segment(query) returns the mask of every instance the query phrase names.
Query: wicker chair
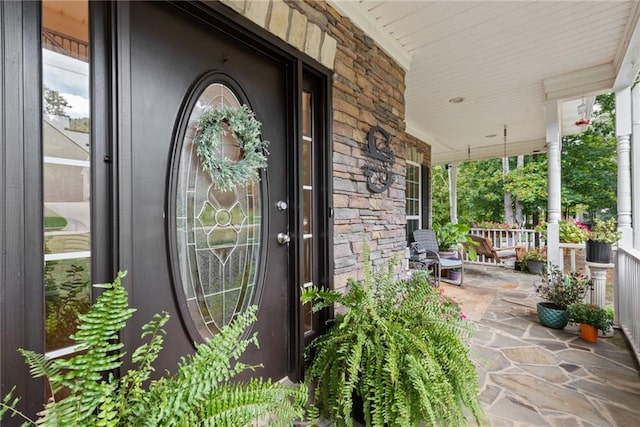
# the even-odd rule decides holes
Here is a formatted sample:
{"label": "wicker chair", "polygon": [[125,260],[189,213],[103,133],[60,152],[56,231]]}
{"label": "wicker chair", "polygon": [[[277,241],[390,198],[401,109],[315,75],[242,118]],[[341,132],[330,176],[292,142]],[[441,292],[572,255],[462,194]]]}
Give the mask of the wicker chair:
{"label": "wicker chair", "polygon": [[460,269],[460,277],[459,281],[447,281],[461,286],[463,282],[464,272],[464,266],[461,255],[458,253],[458,259],[450,259],[442,257],[439,252],[439,247],[436,235],[433,230],[426,229],[414,230],[413,236],[415,241],[411,246],[411,253],[410,262],[424,269],[433,268],[438,286],[442,280],[442,270]]}

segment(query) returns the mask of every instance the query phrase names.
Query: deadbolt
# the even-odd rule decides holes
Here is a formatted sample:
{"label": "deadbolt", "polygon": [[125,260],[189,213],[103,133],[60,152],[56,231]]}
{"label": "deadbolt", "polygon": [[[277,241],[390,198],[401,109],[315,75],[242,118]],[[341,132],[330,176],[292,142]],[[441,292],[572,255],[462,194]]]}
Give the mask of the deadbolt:
{"label": "deadbolt", "polygon": [[288,207],[287,201],[281,200],[277,202],[276,206],[279,211],[283,211],[287,209]]}

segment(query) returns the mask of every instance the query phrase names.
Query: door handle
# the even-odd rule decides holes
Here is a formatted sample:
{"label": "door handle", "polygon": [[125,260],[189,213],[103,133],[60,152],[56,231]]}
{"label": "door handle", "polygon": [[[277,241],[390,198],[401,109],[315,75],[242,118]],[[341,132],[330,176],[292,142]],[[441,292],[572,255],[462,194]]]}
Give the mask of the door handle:
{"label": "door handle", "polygon": [[279,234],[278,232],[277,239],[278,243],[282,245],[286,244],[290,242],[290,238],[289,234],[280,232]]}

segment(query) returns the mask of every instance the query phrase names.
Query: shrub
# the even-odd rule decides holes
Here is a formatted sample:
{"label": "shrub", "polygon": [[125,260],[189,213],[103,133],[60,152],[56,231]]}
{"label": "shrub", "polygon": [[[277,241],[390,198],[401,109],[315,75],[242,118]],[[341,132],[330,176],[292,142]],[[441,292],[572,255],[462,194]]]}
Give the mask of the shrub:
{"label": "shrub", "polygon": [[570,321],[578,323],[591,325],[600,330],[606,330],[613,326],[613,320],[605,309],[593,304],[581,303],[569,305],[567,309],[567,315]]}
{"label": "shrub", "polygon": [[589,239],[595,242],[605,243],[612,244],[616,243],[622,236],[621,232],[617,231],[616,221],[614,217],[606,221],[595,219],[594,224],[589,233]]}
{"label": "shrub", "polygon": [[60,392],[67,397],[58,400],[52,399],[40,414],[41,418],[36,423],[14,409],[17,401],[10,392],[0,404],[0,420],[6,413],[23,417],[29,425],[59,426],[63,425],[86,426],[184,426],[207,425],[244,426],[258,419],[267,420],[274,425],[291,425],[292,421],[303,416],[307,395],[307,387],[289,387],[263,379],[253,379],[245,383],[228,381],[235,375],[248,369],[258,368],[237,361],[249,344],[257,345],[257,335],[243,338],[245,330],[255,319],[257,308],[253,305],[205,344],[198,345],[195,354],[182,359],[175,374],[166,376],[148,384],[153,369],[152,365],[162,348],[165,332],[163,328],[169,318],[167,313],[156,314],[153,319],[142,327],[142,338],[148,340],[132,353],[132,363],[138,367],[128,370],[119,380],[111,373],[122,365],[122,343],[118,342],[119,333],[136,309],[128,308],[127,293],[120,280],[127,273],[119,273],[113,283],[93,286],[105,289],[86,315],[79,315],[80,321],[77,333],[72,338],[82,352],[69,359],[47,359],[44,355],[21,349],[34,377],[46,377],[51,388],[51,395],[56,396]]}
{"label": "shrub", "polygon": [[543,277],[541,281],[534,284],[535,291],[539,296],[555,305],[560,309],[566,310],[569,305],[577,303],[581,301],[587,289],[592,286],[592,282],[579,272],[574,271],[567,275],[563,274],[558,265],[551,263],[550,269],[546,277]]}
{"label": "shrub", "polygon": [[469,357],[469,348],[463,340],[471,332],[457,303],[432,287],[425,272],[418,272],[408,281],[393,281],[394,262],[377,274],[373,274],[369,261],[369,249],[365,244],[364,253],[365,280],[362,284],[349,279],[347,293],[311,287],[303,292],[302,302],[313,302],[314,311],[336,304],[342,305],[346,311],[336,316],[333,326],[328,333],[315,339],[305,352],[307,381],[315,384],[315,401],[337,425],[352,425],[353,395],[362,397],[365,422],[367,426],[400,425],[406,426],[417,425],[426,420],[428,425],[465,425],[465,405],[479,424],[482,413],[478,398],[478,379],[476,370]]}
{"label": "shrub", "polygon": [[[561,220],[559,223],[559,241],[566,243],[581,243],[587,240],[589,231],[587,226],[578,221],[568,220]],[[539,232],[546,240],[547,234],[547,222],[542,222],[535,227],[535,231]]]}

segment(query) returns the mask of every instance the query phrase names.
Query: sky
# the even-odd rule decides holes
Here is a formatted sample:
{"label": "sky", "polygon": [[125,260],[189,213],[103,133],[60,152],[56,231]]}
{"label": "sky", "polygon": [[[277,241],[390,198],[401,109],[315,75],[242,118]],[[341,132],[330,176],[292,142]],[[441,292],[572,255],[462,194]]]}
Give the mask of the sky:
{"label": "sky", "polygon": [[68,102],[70,106],[64,110],[70,117],[75,118],[90,117],[89,86],[89,64],[85,62],[48,50],[43,49],[43,81],[44,85],[59,92]]}

